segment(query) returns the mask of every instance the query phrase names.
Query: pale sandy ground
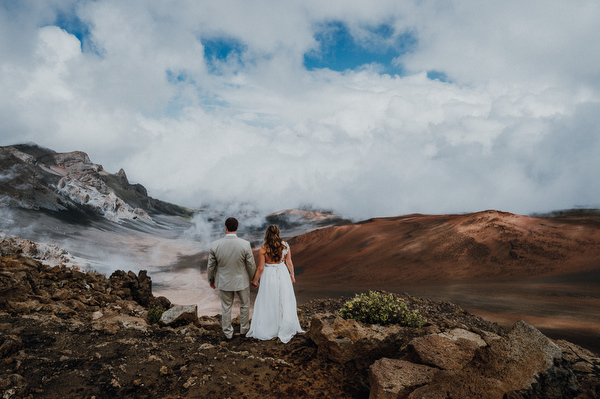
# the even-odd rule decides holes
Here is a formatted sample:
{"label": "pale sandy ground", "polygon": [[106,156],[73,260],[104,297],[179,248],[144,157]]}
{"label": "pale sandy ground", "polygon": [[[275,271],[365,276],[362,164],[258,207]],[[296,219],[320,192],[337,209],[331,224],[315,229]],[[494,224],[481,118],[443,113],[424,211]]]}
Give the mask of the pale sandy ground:
{"label": "pale sandy ground", "polygon": [[[212,289],[209,285],[205,270],[206,264],[206,254],[197,254],[190,256],[182,257],[172,266],[156,273],[152,277],[154,285],[153,294],[156,296],[164,296],[170,300],[173,304],[182,305],[187,305],[194,304],[198,306],[198,314],[212,316],[222,313],[218,290]],[[239,301],[236,295],[234,302],[232,313],[233,318],[239,316]],[[251,303],[253,304],[256,293],[256,290],[251,290]]]}

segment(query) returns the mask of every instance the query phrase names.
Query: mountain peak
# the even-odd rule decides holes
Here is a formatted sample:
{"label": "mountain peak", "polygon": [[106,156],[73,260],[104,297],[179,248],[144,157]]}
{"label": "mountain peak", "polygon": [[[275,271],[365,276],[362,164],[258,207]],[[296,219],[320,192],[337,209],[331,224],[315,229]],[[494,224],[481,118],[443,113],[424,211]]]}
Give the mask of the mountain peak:
{"label": "mountain peak", "polygon": [[139,184],[130,184],[123,168],[116,174],[107,173],[101,165],[93,163],[85,152],[77,151],[59,153],[32,143],[0,147],[0,195],[5,198],[4,202],[14,206],[29,209],[45,209],[58,216],[71,214],[67,219],[72,219],[73,212],[82,216],[84,220],[88,220],[90,214],[95,214],[113,221],[132,220],[142,219],[151,221],[150,213],[163,213],[181,215],[190,213],[183,208],[154,199],[148,196],[145,188]]}

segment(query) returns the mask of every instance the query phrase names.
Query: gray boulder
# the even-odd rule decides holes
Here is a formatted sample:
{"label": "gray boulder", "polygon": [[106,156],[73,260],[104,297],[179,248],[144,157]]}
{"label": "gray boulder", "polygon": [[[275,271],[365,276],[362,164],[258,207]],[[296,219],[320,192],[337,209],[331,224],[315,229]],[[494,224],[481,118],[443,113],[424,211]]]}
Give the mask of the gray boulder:
{"label": "gray boulder", "polygon": [[[490,345],[475,350],[473,358],[460,369],[455,368],[456,357],[451,361],[441,361],[438,356],[436,363],[439,369],[434,375],[430,383],[414,390],[407,398],[413,399],[424,398],[469,397],[506,399],[517,398],[561,399],[575,397],[580,387],[571,369],[568,361],[563,355],[561,350],[538,330],[522,321],[518,321],[514,326],[506,338],[493,340]],[[448,351],[453,357],[457,351]],[[430,343],[435,344],[439,340],[433,339]],[[436,351],[433,347],[430,352]]]}
{"label": "gray boulder", "polygon": [[406,397],[414,390],[431,382],[436,369],[428,366],[397,359],[382,358],[376,361],[369,369],[369,377],[371,388],[369,399],[393,399]]}
{"label": "gray boulder", "polygon": [[[370,359],[369,375],[371,387],[371,399],[463,398],[500,399],[526,398],[563,399],[575,397],[581,389],[568,360],[561,349],[538,330],[522,321],[517,322],[505,337],[478,330],[453,329],[432,334],[423,329],[411,329],[392,325],[388,326],[368,325],[351,320],[345,320],[333,314],[316,314],[311,321],[310,337],[317,344],[319,352],[334,361],[342,363],[350,361],[365,362]],[[391,358],[404,355],[402,359]]]}
{"label": "gray boulder", "polygon": [[408,356],[412,361],[445,370],[456,371],[460,370],[473,359],[476,351],[480,346],[477,341],[461,337],[455,340],[440,334],[433,334],[416,338],[411,341],[408,346]]}
{"label": "gray boulder", "polygon": [[345,320],[338,316],[330,313],[314,315],[311,321],[309,333],[311,339],[317,344],[319,352],[335,362],[343,363],[353,360],[367,361],[380,358],[387,354],[399,353],[401,346],[407,342],[406,329],[397,325],[382,326],[362,324],[353,319]]}
{"label": "gray boulder", "polygon": [[194,323],[198,322],[197,309],[197,305],[176,305],[171,308],[163,313],[158,323],[162,326],[169,326],[174,327],[187,324]]}

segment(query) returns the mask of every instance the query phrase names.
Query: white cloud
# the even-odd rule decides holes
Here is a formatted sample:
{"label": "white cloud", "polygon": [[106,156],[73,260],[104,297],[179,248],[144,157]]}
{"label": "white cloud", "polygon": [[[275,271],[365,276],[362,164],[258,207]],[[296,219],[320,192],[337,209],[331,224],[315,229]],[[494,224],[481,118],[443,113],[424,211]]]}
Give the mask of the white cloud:
{"label": "white cloud", "polygon": [[526,81],[534,81],[541,86],[548,85],[575,85],[591,83],[598,85],[600,76],[596,67],[600,62],[600,54],[592,49],[600,38],[600,26],[597,19],[600,14],[600,4],[592,0],[586,0],[575,3],[567,3],[560,1],[530,1],[526,3],[512,0],[494,3],[459,0],[445,3],[440,8],[432,2],[427,2],[421,11],[425,14],[410,22],[419,33],[420,49],[405,60],[408,67],[416,70],[433,69],[444,71],[451,77],[462,82],[485,82],[498,80],[503,84],[511,84]]}
{"label": "white cloud", "polygon": [[[124,167],[131,181],[143,183],[155,197],[194,207],[208,201],[256,202],[268,212],[309,203],[357,218],[418,212],[465,212],[491,208],[523,213],[599,203],[600,185],[593,173],[598,169],[600,61],[595,45],[600,37],[600,15],[596,2],[507,2],[491,4],[472,1],[432,2],[376,2],[371,4],[339,2],[226,2],[205,4],[194,2],[127,2],[103,0],[77,3],[60,9],[77,13],[90,30],[82,45],[75,35],[53,25],[56,9],[52,4],[34,9],[0,7],[0,108],[2,145],[30,140],[59,151],[83,150],[110,172]],[[404,77],[381,75],[375,65],[353,71],[305,70],[302,56],[317,45],[313,35],[319,23],[340,20],[364,40],[376,44],[369,29],[384,24],[396,27],[395,35],[411,32],[418,39],[414,51],[397,59],[411,72]],[[242,53],[228,60],[212,75],[206,63],[202,41],[222,37],[242,43]],[[449,83],[427,79],[426,72],[434,70],[447,74]]]}

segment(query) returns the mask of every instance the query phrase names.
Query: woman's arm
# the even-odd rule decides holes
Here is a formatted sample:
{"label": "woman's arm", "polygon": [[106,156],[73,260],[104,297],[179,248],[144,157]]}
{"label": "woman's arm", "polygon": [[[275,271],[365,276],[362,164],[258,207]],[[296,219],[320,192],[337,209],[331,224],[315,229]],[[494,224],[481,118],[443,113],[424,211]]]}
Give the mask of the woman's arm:
{"label": "woman's arm", "polygon": [[258,287],[260,278],[264,270],[265,260],[265,251],[263,247],[261,247],[259,251],[257,267],[254,277],[251,283],[252,288],[256,288]]}
{"label": "woman's arm", "polygon": [[287,267],[289,271],[292,282],[293,283],[297,282],[295,281],[294,268],[291,256],[291,249],[288,244],[288,250],[285,258],[285,262]]}

